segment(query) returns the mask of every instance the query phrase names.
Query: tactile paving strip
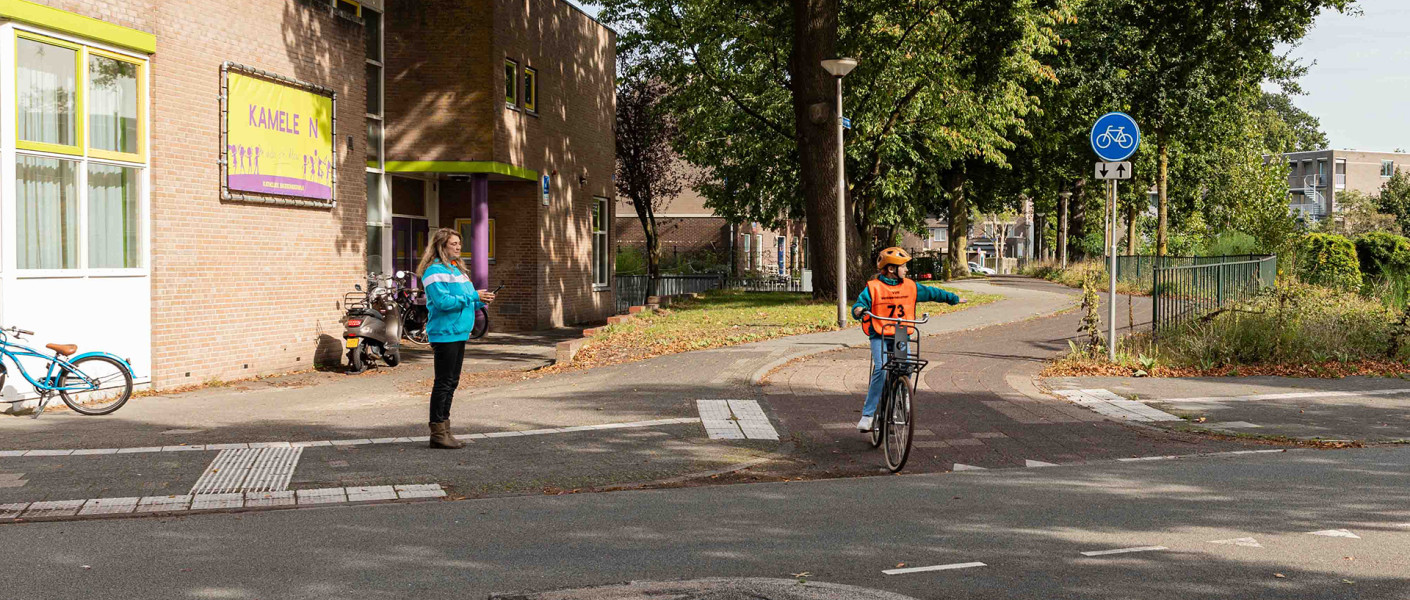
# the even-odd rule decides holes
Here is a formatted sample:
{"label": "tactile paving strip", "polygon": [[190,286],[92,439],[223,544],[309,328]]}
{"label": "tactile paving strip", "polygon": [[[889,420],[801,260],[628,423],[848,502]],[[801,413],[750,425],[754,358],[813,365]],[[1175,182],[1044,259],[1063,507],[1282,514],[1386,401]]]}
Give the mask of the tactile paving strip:
{"label": "tactile paving strip", "polygon": [[199,495],[232,493],[248,491],[260,492],[285,490],[302,453],[303,447],[264,447],[260,448],[239,448],[222,450],[196,483],[191,492]]}

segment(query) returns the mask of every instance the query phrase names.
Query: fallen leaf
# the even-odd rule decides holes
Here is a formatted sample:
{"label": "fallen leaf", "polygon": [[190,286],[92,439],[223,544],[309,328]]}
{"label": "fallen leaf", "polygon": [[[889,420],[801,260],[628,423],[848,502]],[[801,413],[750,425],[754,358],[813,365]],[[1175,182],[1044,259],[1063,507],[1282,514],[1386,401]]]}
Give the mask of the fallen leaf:
{"label": "fallen leaf", "polygon": [[896,566],[896,568],[902,568],[906,566],[906,563],[902,562],[903,563],[898,563]]}
{"label": "fallen leaf", "polygon": [[1284,578],[1287,577],[1283,574],[1279,573],[1275,573],[1274,576],[1276,578]]}
{"label": "fallen leaf", "polygon": [[1355,583],[1354,581],[1344,579],[1341,581],[1345,584],[1351,585]]}
{"label": "fallen leaf", "polygon": [[92,569],[90,565],[82,565],[82,569],[88,570]]}
{"label": "fallen leaf", "polygon": [[808,577],[812,575],[810,572],[803,571],[805,572],[795,573],[791,575],[794,577],[800,578],[804,577]]}

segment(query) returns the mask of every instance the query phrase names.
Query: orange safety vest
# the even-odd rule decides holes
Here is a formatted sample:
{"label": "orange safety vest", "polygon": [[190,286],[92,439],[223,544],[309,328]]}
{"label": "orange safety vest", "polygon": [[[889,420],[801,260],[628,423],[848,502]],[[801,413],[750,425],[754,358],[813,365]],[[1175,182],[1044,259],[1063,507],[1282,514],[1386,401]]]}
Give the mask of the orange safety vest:
{"label": "orange safety vest", "polygon": [[[887,285],[879,279],[874,279],[867,282],[867,286],[872,302],[870,312],[878,316],[914,320],[918,295],[918,289],[915,281],[905,278],[897,286]],[[896,323],[877,320],[864,316],[864,330],[887,337],[894,336]],[[914,326],[907,325],[908,333],[914,333]]]}

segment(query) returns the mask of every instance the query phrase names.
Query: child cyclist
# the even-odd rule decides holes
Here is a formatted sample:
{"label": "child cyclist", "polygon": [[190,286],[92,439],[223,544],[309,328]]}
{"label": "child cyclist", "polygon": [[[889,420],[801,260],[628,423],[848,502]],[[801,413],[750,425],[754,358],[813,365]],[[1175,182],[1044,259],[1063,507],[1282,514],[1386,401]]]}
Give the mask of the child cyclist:
{"label": "child cyclist", "polygon": [[917,302],[942,302],[953,305],[966,302],[956,295],[938,287],[918,285],[915,281],[907,278],[907,263],[912,259],[907,252],[897,246],[883,250],[877,258],[877,275],[869,281],[852,308],[853,317],[862,321],[864,331],[869,335],[873,369],[861,419],[857,426],[861,432],[872,430],[874,413],[877,409],[885,379],[883,350],[888,350],[897,353],[908,353],[906,341],[900,341],[899,347],[893,348],[896,323],[874,319],[864,315],[868,311],[875,315],[917,321],[916,308]]}

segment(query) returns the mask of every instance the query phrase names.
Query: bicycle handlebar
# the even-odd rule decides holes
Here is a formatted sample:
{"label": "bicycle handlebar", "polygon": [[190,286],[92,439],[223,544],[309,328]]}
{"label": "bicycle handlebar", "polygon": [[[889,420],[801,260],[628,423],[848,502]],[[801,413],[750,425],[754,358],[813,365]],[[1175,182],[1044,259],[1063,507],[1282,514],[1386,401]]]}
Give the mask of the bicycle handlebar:
{"label": "bicycle handlebar", "polygon": [[865,311],[865,315],[881,320],[900,323],[915,324],[924,324],[928,322],[929,317],[928,313],[923,315],[921,320],[907,320],[898,318],[884,317],[873,313],[869,311]]}
{"label": "bicycle handlebar", "polygon": [[4,331],[8,331],[13,333],[17,335],[28,335],[32,336],[35,335],[34,332],[17,328],[18,327],[12,327],[8,328],[5,328]]}

